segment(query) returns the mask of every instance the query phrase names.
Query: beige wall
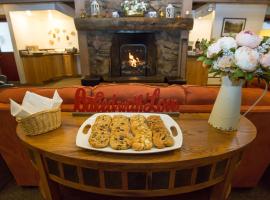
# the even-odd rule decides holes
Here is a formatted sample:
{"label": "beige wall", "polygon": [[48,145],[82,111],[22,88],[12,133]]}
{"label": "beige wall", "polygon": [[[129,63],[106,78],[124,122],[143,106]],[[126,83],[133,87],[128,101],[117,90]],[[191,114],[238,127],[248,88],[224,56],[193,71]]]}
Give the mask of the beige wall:
{"label": "beige wall", "polygon": [[[38,45],[40,49],[47,49],[51,48],[55,49],[70,48],[74,47],[78,48],[78,41],[77,32],[74,23],[73,18],[54,10],[46,11],[33,11],[27,14],[27,11],[18,11],[10,12],[11,21],[18,50],[24,49],[28,45]],[[72,36],[71,32],[75,33]]]}
{"label": "beige wall", "polygon": [[0,5],[0,15],[5,15],[4,9],[2,5]]}
{"label": "beige wall", "polygon": [[192,31],[190,31],[189,37],[189,41],[193,42],[193,47],[198,38],[200,40],[205,39],[210,40],[211,38],[211,34],[213,22],[215,14],[216,13],[212,12],[211,13],[203,17],[199,18],[195,18],[194,21],[194,25]]}
{"label": "beige wall", "polygon": [[246,18],[246,23],[245,30],[249,30],[259,34],[262,28],[266,12],[267,6],[267,5],[244,4],[243,4],[216,4],[216,10],[215,19],[213,25],[212,34],[212,38],[219,38],[221,34],[222,26],[223,22],[223,18]]}

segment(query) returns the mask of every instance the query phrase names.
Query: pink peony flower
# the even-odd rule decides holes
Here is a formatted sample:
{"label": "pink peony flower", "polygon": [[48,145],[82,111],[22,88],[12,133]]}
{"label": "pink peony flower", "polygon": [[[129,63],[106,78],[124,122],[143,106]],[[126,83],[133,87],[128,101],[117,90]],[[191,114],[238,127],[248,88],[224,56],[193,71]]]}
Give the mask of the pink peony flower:
{"label": "pink peony flower", "polygon": [[261,56],[260,61],[259,61],[262,66],[262,67],[266,68],[270,68],[270,52],[268,52],[268,53]]}
{"label": "pink peony flower", "polygon": [[258,64],[259,58],[259,53],[255,50],[245,46],[237,49],[235,53],[235,61],[236,65],[238,65],[242,70],[247,72],[251,72],[255,71]]}
{"label": "pink peony flower", "polygon": [[223,50],[226,49],[228,50],[232,48],[237,48],[237,44],[235,39],[231,37],[224,37],[222,38],[221,38],[217,41],[219,44],[222,50],[223,48]]}
{"label": "pink peony flower", "polygon": [[207,52],[207,56],[208,58],[212,58],[215,54],[217,54],[221,51],[221,47],[220,47],[219,43],[215,42],[217,43],[214,43],[208,47]]}
{"label": "pink peony flower", "polygon": [[252,32],[248,31],[243,31],[236,35],[236,41],[239,46],[244,46],[252,48],[255,48],[259,46],[262,40],[262,38],[261,37],[257,35]]}

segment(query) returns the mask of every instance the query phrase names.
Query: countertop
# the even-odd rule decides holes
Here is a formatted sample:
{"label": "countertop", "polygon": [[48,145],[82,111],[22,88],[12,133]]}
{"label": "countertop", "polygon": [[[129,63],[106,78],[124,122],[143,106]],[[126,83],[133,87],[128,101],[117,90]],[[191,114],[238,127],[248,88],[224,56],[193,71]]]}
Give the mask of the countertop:
{"label": "countertop", "polygon": [[20,56],[23,57],[35,57],[46,56],[61,55],[79,55],[79,52],[38,52],[28,53],[30,54],[26,53],[22,53],[22,51],[20,51]]}

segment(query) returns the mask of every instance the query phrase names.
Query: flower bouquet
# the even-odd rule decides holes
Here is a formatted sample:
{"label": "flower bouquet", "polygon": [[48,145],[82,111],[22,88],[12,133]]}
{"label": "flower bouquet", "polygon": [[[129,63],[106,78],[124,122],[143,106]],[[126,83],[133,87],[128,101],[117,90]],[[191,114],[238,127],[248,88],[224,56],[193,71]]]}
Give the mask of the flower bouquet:
{"label": "flower bouquet", "polygon": [[223,37],[216,41],[211,41],[209,42],[205,40],[201,43],[203,51],[204,51],[203,55],[198,58],[199,61],[202,61],[205,66],[208,66],[210,73],[214,73],[214,76],[220,75],[222,79],[222,85],[209,119],[209,124],[218,129],[226,131],[232,131],[237,130],[237,126],[240,118],[241,94],[242,84],[246,81],[250,81],[257,77],[259,82],[262,79],[266,81],[266,87],[270,80],[270,38],[262,38],[249,31],[241,31],[235,38],[231,37]]}
{"label": "flower bouquet", "polygon": [[147,10],[149,6],[149,5],[143,1],[135,0],[125,0],[122,4],[121,2],[121,7],[126,16],[130,16],[135,17],[140,16],[144,16],[144,14]]}

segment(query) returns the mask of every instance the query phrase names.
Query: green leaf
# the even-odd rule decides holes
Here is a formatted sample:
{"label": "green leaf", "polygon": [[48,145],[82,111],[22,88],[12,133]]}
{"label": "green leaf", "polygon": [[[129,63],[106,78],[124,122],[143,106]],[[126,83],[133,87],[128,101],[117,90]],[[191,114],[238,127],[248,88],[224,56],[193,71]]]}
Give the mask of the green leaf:
{"label": "green leaf", "polygon": [[204,62],[205,65],[212,65],[213,61],[210,59],[205,59]]}
{"label": "green leaf", "polygon": [[236,49],[237,48],[231,48],[230,51],[233,51],[231,52],[235,53]]}
{"label": "green leaf", "polygon": [[265,43],[269,38],[270,37],[264,36],[262,41],[261,44]]}
{"label": "green leaf", "polygon": [[253,73],[247,73],[246,76],[246,80],[251,81],[254,77]]}
{"label": "green leaf", "polygon": [[245,77],[245,73],[240,69],[238,68],[233,72],[232,77],[235,79],[239,79],[237,78]]}
{"label": "green leaf", "polygon": [[202,56],[198,57],[197,61],[203,61],[207,58],[205,56]]}

